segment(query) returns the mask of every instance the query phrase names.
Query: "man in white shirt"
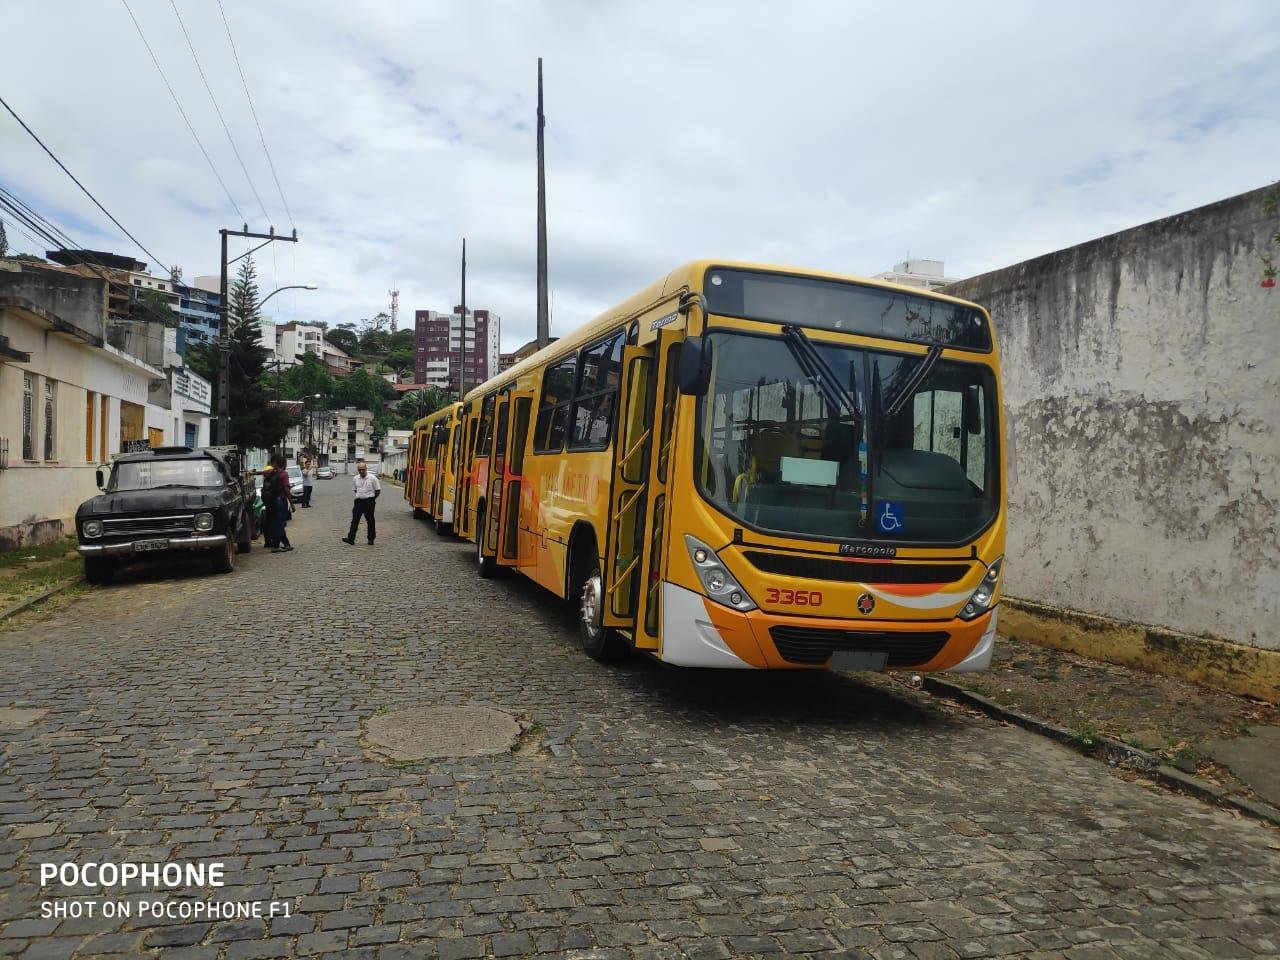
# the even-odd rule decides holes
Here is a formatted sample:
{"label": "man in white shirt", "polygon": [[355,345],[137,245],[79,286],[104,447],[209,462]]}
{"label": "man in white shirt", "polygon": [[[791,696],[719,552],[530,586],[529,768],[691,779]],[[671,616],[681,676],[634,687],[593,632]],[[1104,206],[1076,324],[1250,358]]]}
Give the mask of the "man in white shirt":
{"label": "man in white shirt", "polygon": [[353,486],[354,500],[352,518],[348,534],[343,540],[350,545],[354,544],[360,518],[363,516],[366,520],[368,543],[373,546],[376,536],[375,513],[375,502],[381,491],[380,484],[376,476],[369,474],[364,460],[358,460],[357,465],[357,474],[353,476]]}

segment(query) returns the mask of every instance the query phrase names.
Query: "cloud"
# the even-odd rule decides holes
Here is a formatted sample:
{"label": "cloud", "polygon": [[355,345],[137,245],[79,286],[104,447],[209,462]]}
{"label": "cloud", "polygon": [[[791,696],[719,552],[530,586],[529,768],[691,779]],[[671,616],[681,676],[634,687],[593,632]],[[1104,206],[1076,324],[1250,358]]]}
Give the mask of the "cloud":
{"label": "cloud", "polygon": [[[281,319],[354,320],[386,308],[388,289],[400,288],[402,316],[457,303],[460,238],[468,237],[468,303],[500,313],[507,349],[532,337],[535,307],[535,85],[537,56],[546,58],[549,262],[557,328],[568,329],[692,257],[741,257],[870,274],[910,255],[945,259],[950,276],[974,274],[1262,185],[1272,179],[1280,136],[1280,9],[1268,0],[1236,3],[1018,4],[656,3],[336,3],[223,1],[300,241],[258,255],[262,284],[316,281],[320,291],[279,296]],[[6,29],[26,42],[8,46],[0,68],[4,96],[132,232],[190,276],[216,272],[219,226],[265,226],[165,0],[131,0],[131,6],[242,214],[233,209],[175,109],[122,6],[71,0],[7,10]],[[0,180],[85,242],[136,253],[15,125],[0,115]],[[185,3],[182,14],[254,183],[277,229],[290,229],[249,112],[216,5]]]}

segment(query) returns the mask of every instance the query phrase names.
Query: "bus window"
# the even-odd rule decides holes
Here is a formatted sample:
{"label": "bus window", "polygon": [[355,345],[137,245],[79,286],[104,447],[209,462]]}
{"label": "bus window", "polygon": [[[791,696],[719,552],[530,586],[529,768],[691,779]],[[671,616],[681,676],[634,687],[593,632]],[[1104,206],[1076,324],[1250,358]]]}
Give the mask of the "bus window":
{"label": "bus window", "polygon": [[476,455],[483,457],[490,453],[493,430],[493,419],[495,400],[494,396],[490,395],[484,399],[479,430],[479,442]]}
{"label": "bus window", "polygon": [[609,442],[620,379],[623,337],[619,334],[604,342],[583,351],[582,370],[571,420],[573,426],[568,445],[570,449],[597,449],[605,447]]}
{"label": "bus window", "polygon": [[557,452],[563,448],[567,426],[569,406],[572,399],[577,359],[574,355],[547,369],[543,382],[535,432],[534,453]]}

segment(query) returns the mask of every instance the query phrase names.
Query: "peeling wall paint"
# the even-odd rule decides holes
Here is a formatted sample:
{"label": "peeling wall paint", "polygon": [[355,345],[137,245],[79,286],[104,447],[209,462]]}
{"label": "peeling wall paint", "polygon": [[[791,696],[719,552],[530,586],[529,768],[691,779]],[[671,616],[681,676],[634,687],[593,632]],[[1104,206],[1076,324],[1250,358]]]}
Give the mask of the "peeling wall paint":
{"label": "peeling wall paint", "polygon": [[1280,289],[1263,289],[1259,258],[1278,222],[1262,213],[1265,188],[952,285],[945,292],[981,303],[990,310],[999,333],[1004,375],[1010,515],[1006,591],[1014,597],[1280,650],[1280,344]]}

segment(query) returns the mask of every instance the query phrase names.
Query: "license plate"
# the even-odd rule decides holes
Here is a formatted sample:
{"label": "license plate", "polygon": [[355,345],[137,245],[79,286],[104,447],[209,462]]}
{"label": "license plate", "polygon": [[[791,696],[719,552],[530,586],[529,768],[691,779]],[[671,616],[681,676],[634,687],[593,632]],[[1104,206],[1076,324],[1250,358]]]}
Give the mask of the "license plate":
{"label": "license plate", "polygon": [[150,540],[138,541],[134,543],[134,552],[145,552],[165,550],[169,548],[170,541],[166,539]]}
{"label": "license plate", "polygon": [[888,656],[887,652],[860,651],[834,651],[831,657],[830,668],[854,671],[883,671],[887,664]]}

